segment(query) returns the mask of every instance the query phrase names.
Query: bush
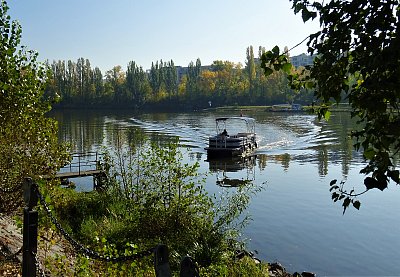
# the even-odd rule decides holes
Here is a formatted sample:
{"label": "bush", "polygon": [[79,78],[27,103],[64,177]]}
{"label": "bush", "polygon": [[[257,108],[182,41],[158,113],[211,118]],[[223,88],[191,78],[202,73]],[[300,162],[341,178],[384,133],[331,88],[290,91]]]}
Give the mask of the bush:
{"label": "bush", "polygon": [[[135,251],[146,250],[161,243],[167,245],[170,250],[171,269],[178,270],[181,257],[190,254],[202,268],[216,268],[220,265],[227,270],[239,269],[254,270],[250,266],[246,269],[243,262],[227,264],[234,256],[233,250],[239,245],[236,241],[237,230],[233,230],[232,225],[248,203],[250,189],[240,189],[230,198],[225,198],[224,208],[216,204],[203,188],[204,179],[197,172],[198,164],[182,164],[182,156],[177,147],[178,141],[170,142],[163,146],[146,141],[140,136],[141,142],[119,139],[116,153],[106,153],[103,166],[107,170],[108,180],[103,190],[83,193],[57,188],[52,191],[55,209],[65,225],[76,237],[107,255],[120,256],[131,250],[129,245],[135,245]],[[129,138],[137,138],[137,135],[130,133]],[[94,262],[95,267],[105,267]],[[149,259],[146,267],[152,267]]]}

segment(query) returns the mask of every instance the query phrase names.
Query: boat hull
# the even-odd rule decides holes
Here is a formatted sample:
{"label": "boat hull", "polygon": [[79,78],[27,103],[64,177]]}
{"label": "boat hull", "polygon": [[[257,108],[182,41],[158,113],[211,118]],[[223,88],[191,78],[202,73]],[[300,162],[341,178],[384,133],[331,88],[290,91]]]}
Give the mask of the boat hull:
{"label": "boat hull", "polygon": [[[221,117],[216,119],[216,126],[217,134],[208,138],[208,147],[206,147],[207,153],[210,158],[226,157],[245,156],[251,153],[257,146],[255,130],[255,121],[253,118],[245,117]],[[227,121],[234,121],[239,121],[244,122],[246,126],[244,127],[242,132],[236,133],[228,133],[226,129],[226,125]]]}
{"label": "boat hull", "polygon": [[229,137],[214,136],[209,138],[209,146],[205,148],[209,157],[226,157],[245,156],[249,154],[254,151],[257,147],[257,142],[256,144],[255,136],[249,135]]}
{"label": "boat hull", "polygon": [[241,150],[243,149],[235,148],[236,149],[230,148],[212,148],[208,147],[206,148],[208,157],[213,157],[211,158],[220,157],[230,157],[241,156],[245,155],[245,153],[246,151]]}

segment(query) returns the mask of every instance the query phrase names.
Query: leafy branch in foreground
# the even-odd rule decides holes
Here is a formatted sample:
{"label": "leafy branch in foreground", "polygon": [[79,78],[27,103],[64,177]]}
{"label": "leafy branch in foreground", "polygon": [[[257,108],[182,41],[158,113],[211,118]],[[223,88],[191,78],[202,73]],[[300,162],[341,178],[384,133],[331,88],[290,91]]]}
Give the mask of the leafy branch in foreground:
{"label": "leafy branch in foreground", "polygon": [[359,209],[361,205],[361,204],[357,199],[356,201],[356,197],[363,194],[368,191],[368,189],[361,193],[355,194],[354,189],[349,192],[349,193],[345,190],[344,189],[344,181],[340,182],[340,186],[336,184],[337,180],[335,179],[330,182],[330,190],[332,193],[332,200],[335,202],[339,201],[337,200],[341,200],[344,202],[342,203],[343,209],[343,214],[344,214],[347,208],[352,204],[354,208]]}
{"label": "leafy branch in foreground", "polygon": [[[400,89],[400,40],[398,36],[400,25],[400,3],[394,0],[378,1],[361,0],[347,1],[323,1],[293,0],[292,8],[296,14],[301,12],[304,23],[318,16],[321,30],[309,36],[307,44],[309,54],[317,54],[309,73],[306,77],[294,74],[289,69],[289,61],[285,53],[280,54],[278,47],[264,53],[262,60],[262,64],[265,74],[271,74],[275,70],[283,70],[287,73],[291,87],[296,89],[305,88],[314,89],[314,95],[318,99],[320,107],[317,111],[319,118],[329,118],[329,108],[332,104],[347,100],[351,107],[351,116],[357,119],[358,129],[352,131],[351,136],[355,141],[354,148],[358,151],[362,151],[365,160],[369,163],[359,172],[368,176],[363,180],[368,190],[375,187],[383,191],[391,181],[399,185],[399,171],[396,166],[396,157],[400,149],[400,113],[399,109]],[[335,200],[342,200],[345,208],[352,202],[340,194]]]}
{"label": "leafy branch in foreground", "polygon": [[47,80],[47,69],[37,61],[37,53],[20,46],[22,30],[20,24],[10,18],[6,1],[0,0],[0,135],[0,192],[7,191],[15,192],[6,194],[0,193],[0,212],[12,212],[22,201],[20,185],[24,177],[38,178],[42,175],[50,175],[56,172],[67,160],[68,156],[64,145],[59,144],[57,134],[57,125],[55,120],[46,117],[46,113],[51,109],[50,102],[44,99],[44,92]]}

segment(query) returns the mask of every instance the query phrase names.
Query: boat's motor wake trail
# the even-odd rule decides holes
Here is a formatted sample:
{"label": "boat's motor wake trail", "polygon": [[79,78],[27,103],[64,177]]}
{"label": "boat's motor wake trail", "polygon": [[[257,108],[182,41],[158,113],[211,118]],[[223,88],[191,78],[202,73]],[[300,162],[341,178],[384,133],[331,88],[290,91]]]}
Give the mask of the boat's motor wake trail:
{"label": "boat's motor wake trail", "polygon": [[278,141],[268,143],[264,145],[260,145],[258,149],[257,148],[257,152],[263,152],[269,150],[275,149],[288,146],[293,144],[295,142],[287,139],[283,139]]}

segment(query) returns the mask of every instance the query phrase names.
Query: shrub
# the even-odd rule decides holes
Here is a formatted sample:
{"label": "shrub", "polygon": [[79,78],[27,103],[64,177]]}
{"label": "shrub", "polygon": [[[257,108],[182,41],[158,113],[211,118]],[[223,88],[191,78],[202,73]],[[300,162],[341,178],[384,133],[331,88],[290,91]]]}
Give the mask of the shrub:
{"label": "shrub", "polygon": [[[161,243],[167,245],[170,250],[171,269],[178,270],[181,258],[188,254],[196,260],[201,268],[221,266],[221,270],[244,267],[247,263],[227,263],[234,258],[233,250],[239,245],[236,241],[239,232],[234,229],[240,226],[237,219],[248,203],[253,189],[249,188],[240,188],[218,205],[210,195],[203,188],[204,178],[197,173],[198,163],[191,165],[182,163],[182,154],[178,150],[178,141],[171,141],[164,145],[149,142],[139,135],[129,133],[127,137],[121,136],[117,141],[116,153],[106,152],[103,165],[107,172],[107,183],[102,191],[94,191],[87,193],[79,193],[75,191],[56,188],[52,191],[55,211],[68,229],[78,238],[107,255],[120,256],[131,250],[128,245],[135,245],[135,250],[146,250]],[[146,259],[140,262],[143,268],[151,267],[151,262],[145,263]],[[106,267],[110,270],[108,266],[94,262],[93,267]],[[116,270],[124,265],[119,264],[112,267]],[[250,266],[244,270],[254,270]],[[140,137],[140,142],[135,138]]]}

